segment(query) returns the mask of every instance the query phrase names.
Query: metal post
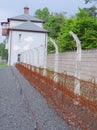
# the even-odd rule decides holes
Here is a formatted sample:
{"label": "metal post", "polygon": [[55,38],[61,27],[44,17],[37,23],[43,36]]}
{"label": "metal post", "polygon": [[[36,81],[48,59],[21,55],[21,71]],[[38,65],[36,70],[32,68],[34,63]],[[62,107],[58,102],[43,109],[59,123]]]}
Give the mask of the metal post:
{"label": "metal post", "polygon": [[21,55],[20,62],[23,62],[23,53],[19,54]]}
{"label": "metal post", "polygon": [[28,52],[26,50],[25,54],[26,52],[26,64],[28,64]]}
{"label": "metal post", "polygon": [[81,42],[78,38],[76,34],[75,35],[72,31],[68,32],[71,34],[69,35],[73,35],[72,36],[76,42],[77,51],[76,58],[76,64],[75,69],[76,67],[75,76],[77,79],[75,79],[75,85],[74,92],[76,95],[80,95],[80,80],[79,82],[80,76],[80,69],[81,65],[80,67],[81,59]]}
{"label": "metal post", "polygon": [[27,51],[25,51],[25,63],[27,66]]}
{"label": "metal post", "polygon": [[26,53],[24,51],[24,63],[26,63]]}
{"label": "metal post", "polygon": [[46,73],[47,63],[47,45],[42,46],[44,47],[44,67],[43,74],[45,77]]}
{"label": "metal post", "polygon": [[37,68],[37,72],[39,72],[39,52],[38,48],[33,48],[36,50],[37,56],[36,58],[37,60],[36,64]]}
{"label": "metal post", "polygon": [[31,49],[32,61],[32,69],[34,72],[35,59],[34,61],[35,56],[34,55],[34,51]]}
{"label": "metal post", "polygon": [[23,61],[25,64],[25,52],[23,52]]}
{"label": "metal post", "polygon": [[50,38],[51,43],[54,45],[55,49],[55,56],[54,69],[54,81],[56,81],[57,83],[58,79],[58,74],[57,76],[58,68],[58,47],[54,40]]}
{"label": "metal post", "polygon": [[29,63],[31,66],[31,58],[32,60],[31,55],[31,50],[29,50]]}

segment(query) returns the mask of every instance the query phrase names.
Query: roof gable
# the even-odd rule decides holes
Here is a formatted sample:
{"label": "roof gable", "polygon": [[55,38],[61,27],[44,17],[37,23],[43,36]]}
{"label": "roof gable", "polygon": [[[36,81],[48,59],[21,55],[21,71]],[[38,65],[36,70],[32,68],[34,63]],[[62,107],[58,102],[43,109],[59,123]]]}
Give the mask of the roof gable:
{"label": "roof gable", "polygon": [[32,15],[27,14],[23,14],[21,15],[9,18],[8,17],[8,21],[10,20],[14,20],[18,21],[16,20],[21,21],[27,21],[27,20],[35,22],[40,22],[44,23],[44,21],[40,19],[30,16]]}
{"label": "roof gable", "polygon": [[24,23],[12,28],[12,30],[18,30],[25,31],[38,32],[42,32],[47,33],[48,31],[36,25],[30,21],[28,21]]}

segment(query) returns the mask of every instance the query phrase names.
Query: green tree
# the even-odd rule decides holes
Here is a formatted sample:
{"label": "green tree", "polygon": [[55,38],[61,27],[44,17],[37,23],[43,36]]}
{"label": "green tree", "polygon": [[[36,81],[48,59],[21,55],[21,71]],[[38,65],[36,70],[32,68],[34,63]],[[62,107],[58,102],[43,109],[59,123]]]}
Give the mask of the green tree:
{"label": "green tree", "polygon": [[74,50],[75,48],[75,44],[74,39],[73,41],[70,35],[69,36],[69,31],[73,30],[72,31],[74,30],[74,26],[76,22],[76,19],[72,18],[68,18],[70,19],[65,19],[64,23],[61,29],[61,31],[58,38],[57,37],[57,42],[59,49],[60,52],[63,52],[69,50]]}
{"label": "green tree", "polygon": [[85,0],[86,5],[88,3],[89,3],[97,1],[97,0]]}
{"label": "green tree", "polygon": [[47,7],[44,7],[46,8],[36,10],[34,16],[34,17],[39,18],[45,21],[46,22],[47,22],[50,16],[50,13]]}
{"label": "green tree", "polygon": [[4,43],[0,43],[0,57],[1,55],[2,59],[6,59],[7,60],[8,55],[8,51],[9,50],[5,49],[5,44]]}
{"label": "green tree", "polygon": [[49,40],[47,46],[47,51],[48,53],[52,53],[55,52],[55,48],[53,44],[52,46],[52,44]]}
{"label": "green tree", "polygon": [[97,19],[93,17],[90,17],[88,12],[83,9],[79,9],[79,11],[76,15],[76,17],[65,19],[63,26],[62,25],[61,30],[58,38],[57,39],[57,43],[59,47],[59,51],[64,52],[62,51],[73,50],[75,49],[75,42],[72,37],[69,36],[69,31],[74,31],[72,32],[76,33],[79,38],[81,42],[82,46],[83,49],[96,48],[97,48]]}
{"label": "green tree", "polygon": [[64,20],[65,16],[64,18],[64,13],[55,13],[51,15],[50,16],[48,20],[45,24],[44,26],[45,28],[46,29],[50,32],[49,35],[51,37],[54,39],[55,39],[59,36],[60,30],[63,24]]}
{"label": "green tree", "polygon": [[97,15],[97,8],[94,6],[93,6],[89,8],[84,8],[84,10],[88,12],[89,16],[96,17]]}
{"label": "green tree", "polygon": [[77,16],[77,21],[75,27],[74,26],[75,29],[74,30],[77,35],[78,33],[78,36],[80,39],[82,43],[82,47],[83,49],[90,48],[96,48],[97,46],[97,19],[93,17],[90,17],[88,13],[83,9],[81,9],[80,9],[78,14],[77,12],[76,18]]}
{"label": "green tree", "polygon": [[[72,32],[76,33],[79,38],[81,42],[82,46],[83,49],[96,48],[97,48],[97,27],[96,8],[94,7],[90,7],[92,8],[82,9],[79,8],[79,12],[73,17],[67,18],[65,17],[65,13],[54,13],[47,15],[49,16],[44,25],[45,29],[47,29],[50,33],[49,32],[49,37],[53,38],[56,42],[59,48],[60,53],[61,52],[69,50],[73,50],[76,49],[76,45],[74,40],[73,39],[69,34],[69,31],[74,31]],[[53,52],[54,51],[54,47],[49,43],[48,44],[48,50],[49,52]],[[42,13],[40,9],[36,11],[38,12],[37,18],[42,18],[39,16],[43,15],[40,13]]]}

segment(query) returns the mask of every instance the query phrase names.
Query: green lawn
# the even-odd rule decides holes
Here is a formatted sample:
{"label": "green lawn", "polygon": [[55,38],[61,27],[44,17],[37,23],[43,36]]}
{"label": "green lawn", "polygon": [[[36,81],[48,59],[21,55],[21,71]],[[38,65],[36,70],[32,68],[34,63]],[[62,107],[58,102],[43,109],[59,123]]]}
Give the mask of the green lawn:
{"label": "green lawn", "polygon": [[0,66],[4,66],[3,67],[7,66],[7,64],[0,64]]}

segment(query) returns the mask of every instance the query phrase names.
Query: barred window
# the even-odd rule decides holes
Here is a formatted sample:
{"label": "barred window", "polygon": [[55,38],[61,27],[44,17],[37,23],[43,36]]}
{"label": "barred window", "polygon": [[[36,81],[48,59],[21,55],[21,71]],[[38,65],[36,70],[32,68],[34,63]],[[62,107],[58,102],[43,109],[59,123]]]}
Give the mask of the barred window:
{"label": "barred window", "polygon": [[21,36],[23,35],[19,34],[19,41],[21,41]]}

